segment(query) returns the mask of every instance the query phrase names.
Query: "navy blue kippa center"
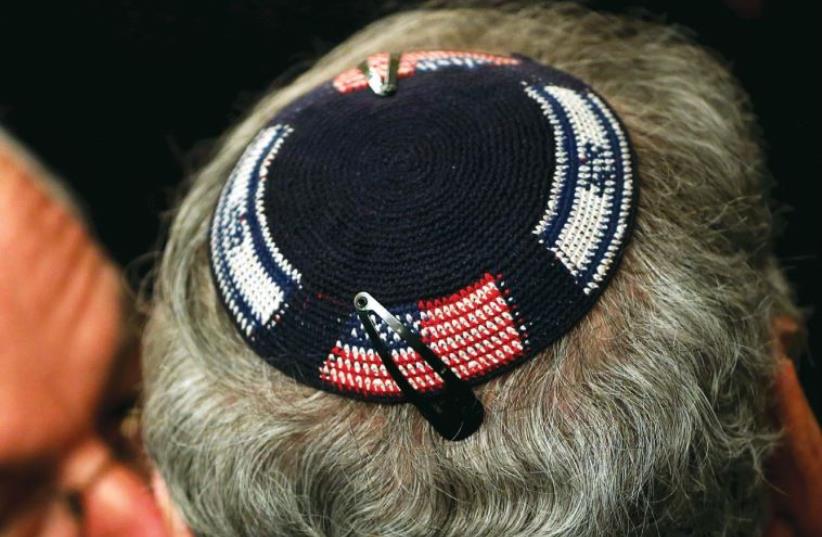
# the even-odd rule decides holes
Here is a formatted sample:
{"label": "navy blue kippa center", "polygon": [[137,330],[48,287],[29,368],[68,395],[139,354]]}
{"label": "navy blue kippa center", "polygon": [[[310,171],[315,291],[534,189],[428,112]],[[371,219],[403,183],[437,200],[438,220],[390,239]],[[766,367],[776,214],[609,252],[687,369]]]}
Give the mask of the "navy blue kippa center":
{"label": "navy blue kippa center", "polygon": [[[472,52],[424,51],[403,54],[397,92],[389,97],[377,96],[352,70],[322,85],[283,109],[253,140],[228,179],[212,221],[211,259],[218,290],[231,316],[251,347],[269,363],[308,385],[363,399],[390,402],[405,399],[373,350],[352,305],[352,297],[363,289],[379,299],[395,316],[419,332],[424,342],[461,378],[475,385],[516,366],[544,349],[590,309],[613,271],[629,233],[635,199],[632,157],[626,133],[612,110],[584,84],[568,75],[519,56],[496,56]],[[419,391],[434,394],[442,387],[439,377],[404,342],[386,329],[383,335],[403,373]],[[368,60],[378,66],[383,57],[377,54]]]}

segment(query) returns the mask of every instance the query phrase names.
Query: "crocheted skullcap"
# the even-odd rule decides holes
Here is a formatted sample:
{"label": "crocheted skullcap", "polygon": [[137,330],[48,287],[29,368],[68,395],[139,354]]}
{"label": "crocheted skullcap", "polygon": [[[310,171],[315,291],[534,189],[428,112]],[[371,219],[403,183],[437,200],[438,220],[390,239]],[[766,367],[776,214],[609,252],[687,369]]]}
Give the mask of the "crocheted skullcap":
{"label": "crocheted skullcap", "polygon": [[[380,96],[369,87],[368,71],[385,78],[390,56],[385,52],[368,57],[365,69],[351,68],[282,108],[249,144],[227,180],[215,210],[210,237],[211,266],[219,295],[234,323],[252,349],[273,366],[309,386],[364,400],[399,403],[408,399],[388,373],[356,313],[351,299],[365,290],[419,337],[459,378],[471,385],[482,383],[540,353],[589,311],[613,274],[630,232],[636,197],[634,160],[626,131],[609,105],[579,79],[519,55],[504,56],[473,52],[423,51],[402,53],[396,70],[397,88],[391,96]],[[379,333],[408,382],[422,394],[436,394],[444,387],[440,376],[400,337],[381,322]]]}

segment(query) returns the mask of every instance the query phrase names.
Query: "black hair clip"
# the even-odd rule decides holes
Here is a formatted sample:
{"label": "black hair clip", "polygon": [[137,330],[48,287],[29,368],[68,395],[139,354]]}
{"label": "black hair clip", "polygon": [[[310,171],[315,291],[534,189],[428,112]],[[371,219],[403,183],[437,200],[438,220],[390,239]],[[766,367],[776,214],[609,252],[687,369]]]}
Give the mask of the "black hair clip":
{"label": "black hair clip", "polygon": [[390,53],[389,58],[386,77],[384,78],[377,69],[372,69],[367,60],[363,61],[359,66],[360,70],[366,78],[370,89],[376,94],[380,96],[389,96],[395,93],[398,87],[397,78],[400,62],[400,55],[397,53]]}
{"label": "black hair clip", "polygon": [[[403,324],[383,306],[367,292],[358,292],[353,300],[356,312],[388,372],[408,399],[431,424],[438,433],[448,440],[462,440],[474,433],[482,423],[484,415],[484,408],[468,384],[457,376],[429,347],[425,345],[414,331]],[[413,388],[394,361],[386,345],[380,337],[376,324],[370,317],[370,312],[377,316],[415,351],[420,355],[443,381],[444,387],[440,393],[430,396],[424,396]]]}

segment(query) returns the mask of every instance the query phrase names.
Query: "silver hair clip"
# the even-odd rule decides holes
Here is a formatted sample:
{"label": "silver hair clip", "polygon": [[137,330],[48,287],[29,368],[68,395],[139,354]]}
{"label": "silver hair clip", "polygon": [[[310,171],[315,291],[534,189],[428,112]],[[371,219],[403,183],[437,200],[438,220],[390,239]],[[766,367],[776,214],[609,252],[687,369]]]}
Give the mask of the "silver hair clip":
{"label": "silver hair clip", "polygon": [[397,91],[397,74],[400,62],[400,54],[390,52],[386,77],[384,79],[379,71],[371,67],[366,59],[358,67],[366,78],[370,89],[377,95],[382,96],[389,96],[393,94]]}
{"label": "silver hair clip", "polygon": [[[468,384],[457,376],[430,348],[424,344],[414,331],[403,324],[383,306],[367,292],[358,292],[354,299],[355,309],[374,347],[390,375],[407,398],[431,424],[440,435],[449,440],[462,440],[474,433],[481,425],[484,415],[483,405],[477,398]],[[377,316],[415,351],[421,356],[442,380],[444,386],[441,392],[431,396],[425,396],[414,389],[394,361],[391,354],[370,315],[372,313]]]}

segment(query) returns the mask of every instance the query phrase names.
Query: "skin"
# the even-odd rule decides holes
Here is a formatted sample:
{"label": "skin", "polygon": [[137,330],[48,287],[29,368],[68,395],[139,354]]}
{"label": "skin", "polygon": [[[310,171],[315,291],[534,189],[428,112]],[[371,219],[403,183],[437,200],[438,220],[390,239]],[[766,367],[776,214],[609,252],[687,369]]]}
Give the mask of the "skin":
{"label": "skin", "polygon": [[[5,216],[0,232],[0,283],[0,377],[18,379],[15,383],[4,382],[0,388],[0,408],[7,409],[0,435],[0,460],[23,463],[34,456],[55,455],[93,422],[94,414],[102,396],[112,357],[116,350],[122,321],[119,276],[115,267],[105,259],[82,225],[67,208],[54,201],[22,167],[6,155],[0,163],[4,171],[0,185],[0,212]],[[42,427],[31,427],[26,409],[36,409]],[[64,382],[71,377],[75,382]]]}
{"label": "skin", "polygon": [[[8,147],[0,144],[0,214],[4,215],[0,232],[0,340],[0,537],[89,535],[166,536],[159,511],[148,490],[145,477],[128,464],[114,459],[113,445],[105,440],[104,408],[134,389],[134,375],[126,388],[123,374],[138,365],[136,354],[126,355],[119,352],[125,338],[123,296],[120,272],[104,254],[75,213],[50,193],[44,180]],[[125,367],[118,357],[127,356]],[[74,502],[67,500],[76,490]]]}
{"label": "skin", "polygon": [[[120,271],[105,255],[74,212],[50,192],[43,180],[0,139],[0,253],[0,374],[0,537],[192,537],[172,503],[163,480],[156,471],[148,471],[122,452],[121,445],[112,439],[109,408],[136,393],[139,355],[122,351],[127,337]],[[774,319],[774,353],[779,365],[773,388],[773,419],[785,429],[784,442],[770,462],[769,479],[773,486],[772,517],[766,537],[807,537],[822,535],[822,515],[813,507],[822,503],[822,433],[804,397],[787,350],[800,331],[797,321],[784,318]]]}

